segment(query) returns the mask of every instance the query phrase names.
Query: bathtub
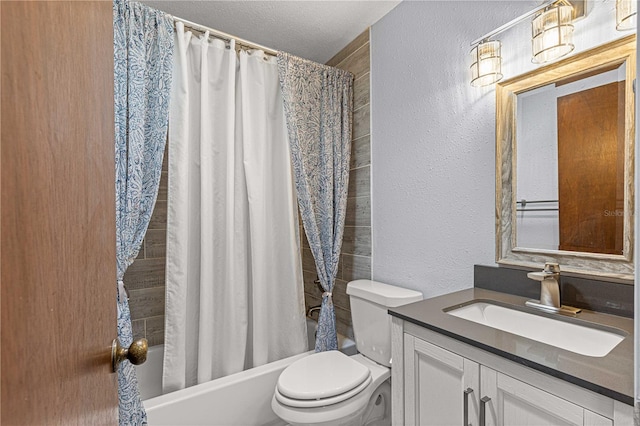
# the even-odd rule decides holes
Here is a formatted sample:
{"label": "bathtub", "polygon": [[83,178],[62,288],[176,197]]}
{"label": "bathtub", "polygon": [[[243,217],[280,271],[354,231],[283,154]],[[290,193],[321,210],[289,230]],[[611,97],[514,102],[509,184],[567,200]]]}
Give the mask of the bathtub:
{"label": "bathtub", "polygon": [[[275,426],[286,425],[271,411],[271,400],[277,380],[281,372],[290,364],[313,353],[315,330],[318,323],[307,318],[310,351],[209,382],[161,396],[161,386],[163,345],[149,347],[147,362],[136,368],[140,390],[150,426],[163,425],[212,425],[229,426],[238,425]],[[355,342],[339,334],[339,349],[348,355],[356,354]]]}

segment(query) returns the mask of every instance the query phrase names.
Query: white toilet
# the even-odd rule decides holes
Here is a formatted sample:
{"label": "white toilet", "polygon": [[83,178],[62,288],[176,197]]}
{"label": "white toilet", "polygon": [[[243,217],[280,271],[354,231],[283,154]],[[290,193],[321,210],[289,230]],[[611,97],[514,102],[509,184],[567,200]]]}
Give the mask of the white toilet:
{"label": "white toilet", "polygon": [[281,419],[292,425],[364,425],[375,426],[390,425],[390,389],[390,363],[391,353],[390,318],[387,309],[422,300],[423,296],[420,292],[401,288],[369,280],[356,280],[347,284],[347,293],[350,298],[354,335],[359,353],[350,357],[338,351],[331,351],[315,353],[293,363],[280,374],[272,401],[272,409]]}

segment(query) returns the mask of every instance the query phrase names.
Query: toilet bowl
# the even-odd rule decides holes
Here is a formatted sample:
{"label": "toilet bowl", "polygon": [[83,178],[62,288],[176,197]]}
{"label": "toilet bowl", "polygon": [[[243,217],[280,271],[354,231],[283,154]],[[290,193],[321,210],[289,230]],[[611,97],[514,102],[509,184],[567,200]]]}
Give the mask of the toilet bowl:
{"label": "toilet bowl", "polygon": [[391,347],[390,334],[390,318],[387,313],[388,308],[422,300],[422,293],[368,280],[357,280],[347,284],[347,293],[350,298],[354,333],[359,354],[348,356],[338,351],[319,352],[299,360],[289,366],[281,373],[272,398],[272,408],[275,414],[291,425],[323,426],[346,425],[386,426],[391,424],[390,415],[391,407],[390,360]]}
{"label": "toilet bowl", "polygon": [[[287,370],[291,369],[290,379],[297,375],[297,385],[291,380],[287,385],[281,386],[283,381],[279,381],[272,400],[272,408],[275,414],[293,426],[300,425],[346,425],[367,424],[366,414],[373,422],[381,416],[379,412],[390,406],[390,369],[379,365],[360,354],[349,357],[338,351],[330,351],[313,354],[298,361],[301,365],[292,364]],[[338,376],[347,369],[356,370],[359,376],[363,370],[365,378],[358,384],[360,377],[348,373],[344,381]],[[311,367],[317,360],[317,365],[307,370],[310,374],[296,374],[307,367]],[[328,376],[335,386],[329,385]],[[378,410],[373,410],[377,406],[384,405]],[[320,377],[320,381],[311,381]],[[287,374],[286,369],[281,375]]]}

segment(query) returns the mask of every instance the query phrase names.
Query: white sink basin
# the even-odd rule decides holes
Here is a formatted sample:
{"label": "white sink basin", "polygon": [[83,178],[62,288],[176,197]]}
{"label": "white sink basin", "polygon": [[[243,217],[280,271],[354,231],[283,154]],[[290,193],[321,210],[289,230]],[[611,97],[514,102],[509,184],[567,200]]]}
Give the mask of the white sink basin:
{"label": "white sink basin", "polygon": [[570,322],[554,319],[484,302],[476,302],[445,312],[448,314],[543,343],[580,354],[593,357],[604,357],[625,338],[624,332],[617,333],[613,331],[608,331],[581,325]]}

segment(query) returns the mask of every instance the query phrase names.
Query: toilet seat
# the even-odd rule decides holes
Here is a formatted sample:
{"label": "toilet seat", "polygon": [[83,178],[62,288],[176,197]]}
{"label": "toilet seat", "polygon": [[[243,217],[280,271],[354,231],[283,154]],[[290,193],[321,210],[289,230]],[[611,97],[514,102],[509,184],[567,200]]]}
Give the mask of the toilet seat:
{"label": "toilet seat", "polygon": [[275,398],[281,403],[290,407],[303,408],[311,408],[328,406],[339,403],[351,398],[364,390],[372,381],[370,376],[358,386],[342,394],[328,398],[312,399],[307,400],[299,399],[293,399],[282,395],[276,387]]}
{"label": "toilet seat", "polygon": [[277,400],[283,404],[294,407],[313,407],[324,406],[338,403],[350,398],[365,389],[372,381],[370,368],[338,351],[328,351],[313,354],[295,362],[283,371],[278,380],[275,393]]}
{"label": "toilet seat", "polygon": [[[390,369],[368,359],[361,354],[357,354],[348,358],[364,366],[370,373],[371,381],[360,391],[340,402],[327,405],[328,400],[322,401],[321,406],[304,408],[291,406],[289,402],[279,402],[277,385],[272,399],[271,407],[275,414],[287,423],[293,425],[309,425],[313,424],[332,425],[359,424],[358,416],[363,414],[375,391],[390,378]],[[315,358],[317,354],[311,354],[306,358]],[[310,364],[315,365],[315,360]],[[319,370],[315,367],[314,371]]]}

